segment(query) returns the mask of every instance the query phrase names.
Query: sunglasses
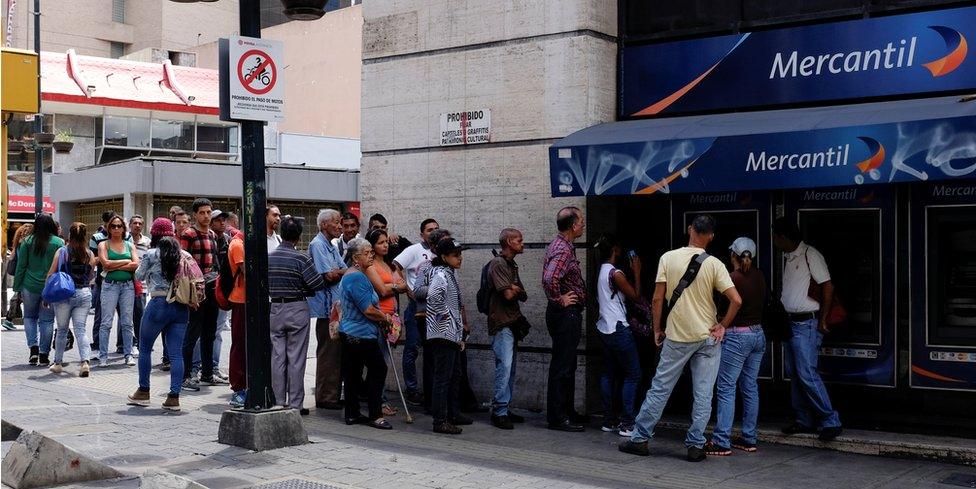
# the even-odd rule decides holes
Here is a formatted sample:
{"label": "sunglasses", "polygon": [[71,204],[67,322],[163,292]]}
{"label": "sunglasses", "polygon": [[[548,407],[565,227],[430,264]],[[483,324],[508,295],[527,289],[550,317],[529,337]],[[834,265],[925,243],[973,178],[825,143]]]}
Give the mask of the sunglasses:
{"label": "sunglasses", "polygon": [[124,229],[124,225],[118,224],[114,224],[109,226],[110,229]]}

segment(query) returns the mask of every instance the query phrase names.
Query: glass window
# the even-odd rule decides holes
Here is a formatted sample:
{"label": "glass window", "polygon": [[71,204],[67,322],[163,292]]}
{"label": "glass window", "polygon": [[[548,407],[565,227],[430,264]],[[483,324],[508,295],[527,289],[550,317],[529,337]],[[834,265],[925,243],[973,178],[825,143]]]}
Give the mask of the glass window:
{"label": "glass window", "polygon": [[238,144],[238,130],[237,126],[223,126],[215,124],[198,124],[197,129],[197,152],[204,152],[236,153]]}
{"label": "glass window", "polygon": [[929,207],[926,214],[927,244],[925,256],[927,260],[927,311],[928,343],[934,345],[971,346],[976,338],[976,206],[951,206],[947,207]]}
{"label": "glass window", "polygon": [[152,148],[179,150],[193,150],[193,122],[175,121],[152,119]]}
{"label": "glass window", "polygon": [[106,116],[104,119],[104,135],[105,139],[104,144],[108,146],[137,147],[150,147],[150,123],[149,119],[132,117]]}

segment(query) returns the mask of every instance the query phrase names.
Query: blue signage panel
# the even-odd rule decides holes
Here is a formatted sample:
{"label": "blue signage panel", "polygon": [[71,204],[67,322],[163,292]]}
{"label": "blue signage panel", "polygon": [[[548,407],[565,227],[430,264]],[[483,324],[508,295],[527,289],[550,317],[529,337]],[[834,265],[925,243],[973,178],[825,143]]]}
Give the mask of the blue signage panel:
{"label": "blue signage panel", "polygon": [[714,192],[738,190],[805,188],[961,179],[976,177],[976,116],[963,117],[805,131],[690,139],[550,148],[550,171],[552,196],[563,196]]}
{"label": "blue signage panel", "polygon": [[965,90],[976,88],[976,55],[968,53],[968,40],[976,40],[976,6],[905,15],[807,26],[624,48],[621,60],[620,115],[624,117],[716,111],[738,108]]}

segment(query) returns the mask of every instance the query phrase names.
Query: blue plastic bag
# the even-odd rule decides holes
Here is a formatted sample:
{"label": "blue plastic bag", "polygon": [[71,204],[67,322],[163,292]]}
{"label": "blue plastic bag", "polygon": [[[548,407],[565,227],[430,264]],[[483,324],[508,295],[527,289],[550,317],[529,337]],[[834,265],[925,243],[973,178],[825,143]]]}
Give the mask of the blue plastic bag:
{"label": "blue plastic bag", "polygon": [[41,295],[43,300],[50,304],[62,302],[71,298],[75,292],[75,287],[73,279],[68,272],[67,260],[68,250],[66,246],[59,250],[58,267],[58,271],[48,277]]}

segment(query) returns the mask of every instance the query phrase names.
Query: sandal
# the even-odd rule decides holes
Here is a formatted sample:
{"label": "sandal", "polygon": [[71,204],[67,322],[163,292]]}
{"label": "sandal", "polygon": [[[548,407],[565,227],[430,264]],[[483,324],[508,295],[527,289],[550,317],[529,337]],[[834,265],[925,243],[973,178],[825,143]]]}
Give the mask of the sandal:
{"label": "sandal", "polygon": [[707,442],[702,449],[706,455],[713,456],[729,456],[733,454],[731,448],[722,447],[711,442]]}
{"label": "sandal", "polygon": [[386,430],[392,430],[393,426],[389,422],[383,418],[377,418],[379,419],[366,423],[369,426],[377,429]]}
{"label": "sandal", "polygon": [[384,403],[382,407],[382,411],[384,416],[394,416],[398,414],[398,412],[397,408],[388,403]]}

